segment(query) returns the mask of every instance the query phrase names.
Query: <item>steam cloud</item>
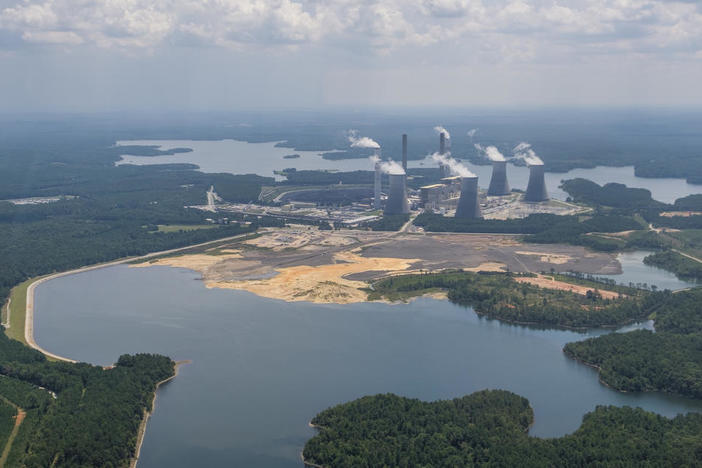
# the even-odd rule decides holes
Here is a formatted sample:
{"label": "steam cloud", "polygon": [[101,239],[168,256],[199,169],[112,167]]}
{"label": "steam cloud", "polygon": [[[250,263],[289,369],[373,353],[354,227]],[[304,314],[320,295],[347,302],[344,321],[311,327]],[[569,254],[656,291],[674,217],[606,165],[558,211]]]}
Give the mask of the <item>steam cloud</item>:
{"label": "steam cloud", "polygon": [[449,132],[442,126],[435,126],[434,129],[434,131],[438,134],[444,133],[447,140],[451,140],[451,136]]}
{"label": "steam cloud", "polygon": [[380,170],[385,173],[392,175],[404,175],[405,172],[402,165],[392,160],[387,161],[383,161],[376,155],[372,155],[369,159],[374,165],[379,163]]}
{"label": "steam cloud", "polygon": [[452,174],[462,177],[476,177],[476,175],[470,171],[467,167],[460,162],[454,159],[449,156],[438,153],[433,153],[431,156],[437,163],[445,165],[449,167]]}
{"label": "steam cloud", "polygon": [[523,159],[527,164],[529,166],[543,165],[544,164],[540,157],[534,152],[529,143],[525,142],[522,142],[515,146],[512,151],[515,157],[518,158]]}
{"label": "steam cloud", "polygon": [[467,132],[467,134],[472,142],[474,137],[478,130],[478,128],[473,128]]}
{"label": "steam cloud", "polygon": [[374,140],[368,137],[363,137],[359,136],[357,130],[349,130],[347,133],[347,137],[352,147],[357,148],[363,148],[380,149],[380,145]]}
{"label": "steam cloud", "polygon": [[473,146],[491,161],[495,162],[496,161],[506,161],[505,156],[494,146],[490,146],[484,147],[477,143]]}

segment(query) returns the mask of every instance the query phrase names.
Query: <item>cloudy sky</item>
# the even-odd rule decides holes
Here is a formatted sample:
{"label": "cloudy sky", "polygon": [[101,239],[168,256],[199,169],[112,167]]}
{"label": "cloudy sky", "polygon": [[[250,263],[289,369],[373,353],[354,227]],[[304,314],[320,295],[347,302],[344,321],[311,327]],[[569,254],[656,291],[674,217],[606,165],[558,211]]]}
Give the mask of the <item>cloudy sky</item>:
{"label": "cloudy sky", "polygon": [[702,106],[702,1],[613,0],[205,0],[0,0],[0,111],[35,110],[214,109],[265,107],[470,106]]}

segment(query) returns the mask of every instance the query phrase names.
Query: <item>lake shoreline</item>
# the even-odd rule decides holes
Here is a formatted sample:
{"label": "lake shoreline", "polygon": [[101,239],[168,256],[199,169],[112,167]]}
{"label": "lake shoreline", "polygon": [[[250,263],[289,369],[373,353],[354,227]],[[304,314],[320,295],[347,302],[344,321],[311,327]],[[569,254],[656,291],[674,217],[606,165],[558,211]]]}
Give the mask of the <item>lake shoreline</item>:
{"label": "lake shoreline", "polygon": [[129,468],[136,468],[146,432],[148,421],[154,412],[155,412],[158,389],[163,385],[171,381],[177,377],[181,366],[183,365],[192,363],[192,360],[182,360],[180,361],[175,361],[174,366],[174,373],[169,377],[159,382],[157,382],[155,386],[151,403],[151,410],[144,409],[143,417],[138,430],[135,453],[129,464]]}

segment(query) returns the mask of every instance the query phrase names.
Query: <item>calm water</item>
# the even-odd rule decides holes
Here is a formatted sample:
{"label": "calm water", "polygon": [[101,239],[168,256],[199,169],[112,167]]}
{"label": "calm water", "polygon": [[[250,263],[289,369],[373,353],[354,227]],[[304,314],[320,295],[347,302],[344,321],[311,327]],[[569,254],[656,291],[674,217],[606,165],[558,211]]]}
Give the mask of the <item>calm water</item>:
{"label": "calm water", "polygon": [[652,285],[656,285],[660,290],[667,289],[674,290],[687,288],[697,286],[699,283],[685,281],[679,279],[671,272],[651,266],[645,265],[643,262],[644,257],[654,252],[647,251],[621,252],[617,257],[622,266],[623,273],[620,275],[595,275],[614,279],[618,283],[623,283],[627,285],[631,282]]}
{"label": "calm water", "polygon": [[655,394],[620,394],[599,384],[595,371],[566,358],[561,351],[565,343],[597,334],[538,330],[481,319],[471,310],[444,301],[421,299],[406,305],[362,304],[342,306],[284,302],[261,298],[243,291],[206,289],[196,273],[187,270],[158,267],[135,269],[118,266],[51,280],[37,289],[35,334],[38,342],[48,350],[76,359],[102,364],[113,363],[121,353],[156,352],[194,361],[182,368],[179,377],[159,390],[156,412],[149,423],[139,467],[242,466],[300,467],[299,454],[306,440],[315,433],[306,424],[317,412],[329,406],[369,394],[388,392],[429,400],[461,396],[485,388],[506,388],[530,399],[537,419],[531,433],[538,436],[558,436],[577,429],[583,415],[600,404],[635,405],[669,416],[691,410],[702,411],[702,402]]}
{"label": "calm water", "polygon": [[[320,152],[298,151],[287,148],[275,147],[275,143],[250,143],[234,140],[203,141],[191,140],[134,140],[117,142],[121,145],[154,145],[164,149],[183,147],[192,148],[192,152],[173,155],[150,157],[123,155],[120,164],[138,164],[190,163],[197,164],[203,172],[228,172],[236,174],[254,173],[265,176],[273,176],[273,171],[286,168],[309,169],[333,169],[341,171],[364,170],[372,170],[372,166],[367,159],[348,159],[333,161],[322,159]],[[671,203],[677,199],[691,194],[702,193],[702,186],[689,184],[684,179],[652,179],[635,177],[633,165],[626,167],[598,167],[591,169],[577,169],[561,174],[546,173],[546,182],[549,192],[552,197],[564,200],[568,195],[558,188],[562,180],[580,177],[588,179],[600,184],[611,182],[622,183],[630,187],[646,188],[650,190],[654,198],[662,202]],[[512,188],[525,189],[528,181],[528,168],[508,165],[508,178]],[[479,176],[479,185],[483,188],[487,188],[491,175],[491,166],[476,166],[466,162],[469,168]],[[433,167],[437,164],[430,159],[409,161],[409,167]],[[283,159],[283,156],[291,153],[301,154],[299,159]]]}

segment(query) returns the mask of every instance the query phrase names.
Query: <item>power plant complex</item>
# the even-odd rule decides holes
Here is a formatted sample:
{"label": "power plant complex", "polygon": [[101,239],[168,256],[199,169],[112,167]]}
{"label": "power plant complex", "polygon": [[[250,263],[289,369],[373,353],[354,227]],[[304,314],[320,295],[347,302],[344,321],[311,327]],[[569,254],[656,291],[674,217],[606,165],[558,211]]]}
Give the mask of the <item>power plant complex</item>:
{"label": "power plant complex", "polygon": [[[422,165],[432,160],[437,166],[409,170],[413,173],[408,176],[408,134],[401,134],[401,160],[382,159],[382,146],[370,138],[349,132],[351,147],[371,149],[373,167],[372,186],[367,182],[355,182],[354,177],[363,178],[363,174],[347,176],[348,184],[340,177],[338,183],[323,185],[306,184],[297,187],[293,185],[287,190],[262,190],[259,196],[260,203],[219,205],[219,210],[248,215],[263,215],[287,219],[291,218],[330,223],[335,227],[367,226],[384,215],[406,215],[415,209],[468,220],[481,218],[494,219],[524,218],[534,213],[573,214],[583,211],[583,207],[557,200],[550,201],[545,183],[544,165],[527,143],[521,143],[513,149],[513,159],[523,160],[528,166],[529,176],[526,190],[512,190],[509,182],[507,161],[495,146],[473,145],[491,161],[492,173],[487,190],[480,190],[478,177],[465,164],[451,157],[451,137],[443,127],[435,127],[439,137],[438,151],[418,164]],[[516,168],[521,178],[525,176],[523,168]],[[409,228],[422,230],[417,225]],[[417,184],[426,179],[425,185]],[[286,171],[279,172],[287,176]]]}

